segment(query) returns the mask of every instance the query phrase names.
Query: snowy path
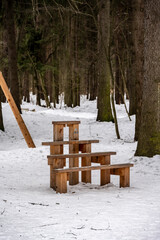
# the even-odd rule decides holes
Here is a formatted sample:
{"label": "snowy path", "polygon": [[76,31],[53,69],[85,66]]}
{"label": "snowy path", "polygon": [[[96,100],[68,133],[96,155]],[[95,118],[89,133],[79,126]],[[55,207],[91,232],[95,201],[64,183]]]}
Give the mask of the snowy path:
{"label": "snowy path", "polygon": [[[14,240],[21,239],[25,240],[54,239],[64,239],[68,240],[72,239],[87,240],[93,239],[124,240],[160,240],[160,155],[153,158],[142,158],[134,157],[134,152],[136,148],[136,144],[133,140],[134,136],[134,117],[131,123],[127,118],[123,106],[117,106],[121,138],[121,140],[116,139],[114,127],[113,123],[98,123],[95,121],[96,117],[96,102],[83,101],[81,108],[51,110],[24,103],[24,108],[36,109],[36,112],[24,112],[23,117],[28,127],[37,147],[36,149],[28,149],[7,103],[3,105],[4,121],[6,132],[4,133],[0,132],[0,240]],[[93,171],[92,178],[92,184],[80,184],[76,186],[68,186],[68,194],[56,194],[53,190],[49,188],[49,168],[46,157],[49,153],[49,148],[40,146],[42,141],[47,141],[52,139],[52,120],[81,120],[80,133],[80,139],[100,139],[100,144],[93,144],[92,151],[116,151],[117,155],[112,157],[112,163],[123,162],[131,162],[135,164],[131,171],[131,188],[118,188],[118,177],[112,177],[112,184],[102,187],[99,186],[99,171]],[[66,128],[65,135],[65,139],[67,139],[68,130]]]}

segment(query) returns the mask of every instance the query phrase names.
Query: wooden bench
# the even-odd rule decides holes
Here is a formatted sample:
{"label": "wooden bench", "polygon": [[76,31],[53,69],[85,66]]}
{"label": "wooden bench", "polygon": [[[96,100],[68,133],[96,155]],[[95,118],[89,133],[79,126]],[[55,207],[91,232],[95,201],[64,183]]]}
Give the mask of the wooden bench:
{"label": "wooden bench", "polygon": [[[82,158],[82,167],[87,166],[91,166],[91,163],[99,163],[102,165],[109,165],[110,163],[110,156],[116,154],[116,152],[98,152],[93,153],[85,153],[65,154],[51,155],[47,156],[48,160],[48,165],[50,165],[50,170],[51,168],[50,175],[50,187],[56,190],[56,176],[54,170],[53,172],[54,169],[63,168],[64,166],[64,160],[65,162],[68,157],[69,159],[69,167],[71,168],[75,167],[79,167],[79,158]],[[69,178],[69,183],[70,185],[74,185],[79,183],[79,173],[78,171],[74,171],[70,173]],[[89,168],[88,171],[82,171],[82,182],[89,183],[91,183],[91,171]],[[107,180],[109,184],[110,179],[110,175],[108,170],[104,170],[102,169],[101,171],[102,179],[107,179]]]}
{"label": "wooden bench", "polygon": [[[69,152],[72,153],[74,152],[79,153],[79,151],[83,153],[90,153],[91,151],[91,144],[94,143],[99,143],[99,140],[71,140],[69,141],[62,141],[46,142],[42,142],[42,145],[45,146],[50,146],[50,154],[54,155],[55,154],[63,154],[63,145],[69,145]],[[52,189],[52,171],[53,167],[54,166],[50,165],[50,186]],[[70,162],[70,166],[79,166],[78,161],[78,160],[71,163],[72,159]],[[66,164],[65,159],[64,161],[64,167]],[[71,181],[70,179],[70,184],[72,184]],[[78,178],[78,173],[77,175],[77,180]],[[82,174],[83,176],[86,174]]]}
{"label": "wooden bench", "polygon": [[[56,192],[59,193],[66,193],[67,191],[67,179],[68,179],[67,175],[71,173],[76,172],[83,171],[81,172],[92,170],[101,170],[101,172],[102,174],[102,171],[108,171],[108,174],[115,175],[119,175],[120,177],[120,187],[129,187],[130,185],[130,167],[133,167],[133,164],[127,163],[125,164],[106,165],[95,166],[79,167],[60,169],[54,169],[53,171],[56,175]],[[109,183],[108,178],[104,178],[104,175],[101,174],[101,180],[101,186],[106,184]]]}

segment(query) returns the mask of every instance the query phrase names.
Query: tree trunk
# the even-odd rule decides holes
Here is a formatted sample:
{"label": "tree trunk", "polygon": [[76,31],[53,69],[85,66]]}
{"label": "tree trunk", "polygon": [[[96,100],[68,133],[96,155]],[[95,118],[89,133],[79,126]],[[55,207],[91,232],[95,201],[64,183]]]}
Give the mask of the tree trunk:
{"label": "tree trunk", "polygon": [[0,104],[0,130],[4,131],[4,127],[3,120],[2,112],[1,101]]}
{"label": "tree trunk", "polygon": [[142,92],[144,73],[144,27],[144,0],[138,0],[134,1],[131,2],[133,2],[134,14],[133,19],[135,26],[133,36],[135,53],[136,67],[136,116],[135,135],[135,140],[137,141],[138,139],[139,131],[141,123],[141,117],[142,97]]}
{"label": "tree trunk", "polygon": [[70,46],[73,48],[72,63],[72,71],[73,91],[73,107],[78,106],[80,106],[80,78],[78,66],[78,19],[79,21],[77,13],[72,19],[73,23],[73,30],[72,28],[73,34],[73,40],[72,44],[74,45]]}
{"label": "tree trunk", "polygon": [[98,38],[99,36],[98,43],[99,51],[98,62],[99,60],[98,67],[99,71],[98,88],[98,99],[97,103],[98,113],[97,120],[100,121],[113,121],[112,110],[111,112],[110,95],[110,72],[108,58],[108,51],[110,32],[110,1],[108,0],[103,0],[99,2],[98,31]]}
{"label": "tree trunk", "polygon": [[25,72],[23,77],[24,79],[24,85],[23,89],[24,101],[28,102],[29,103],[30,102],[29,89],[29,76],[28,72]]}
{"label": "tree trunk", "polygon": [[[1,59],[6,59],[8,57],[8,53],[7,40],[6,29],[3,29],[2,36],[2,54]],[[7,64],[3,62],[2,67],[1,65],[3,75],[5,80],[7,84],[8,85],[9,85],[8,76],[8,68]],[[6,100],[6,98],[1,88],[0,89],[0,100],[1,102],[5,102]]]}
{"label": "tree trunk", "polygon": [[16,40],[15,29],[14,20],[14,16],[13,1],[11,0],[3,0],[4,11],[5,17],[6,30],[7,38],[8,51],[9,65],[10,84],[11,92],[17,106],[20,112],[21,112],[20,105],[20,100],[19,85],[18,78],[17,59]]}
{"label": "tree trunk", "polygon": [[139,131],[139,135],[137,148],[136,153],[137,156],[144,156],[151,157],[157,154],[160,154],[160,66],[159,62],[160,56],[160,16],[160,0],[146,0],[144,5],[145,13],[145,22],[144,43],[145,41],[144,48],[144,81],[143,85],[142,106],[142,111],[141,126]]}
{"label": "tree trunk", "polygon": [[73,49],[71,48],[73,39],[72,23],[73,25],[71,18],[72,18],[72,14],[70,13],[68,13],[67,20],[67,27],[66,44],[66,57],[65,55],[66,60],[66,64],[68,67],[65,80],[65,103],[68,107],[72,107],[73,98],[72,93],[72,65],[71,58]]}
{"label": "tree trunk", "polygon": [[[127,74],[127,86],[129,97],[129,114],[132,115],[136,114],[136,75],[136,62],[135,57],[134,38],[134,31],[136,23],[133,21],[135,13],[134,14],[134,9],[132,9],[131,5],[128,0],[128,4],[130,4],[128,18],[128,29],[127,33],[128,49]],[[135,0],[132,0],[132,2],[135,2]]]}

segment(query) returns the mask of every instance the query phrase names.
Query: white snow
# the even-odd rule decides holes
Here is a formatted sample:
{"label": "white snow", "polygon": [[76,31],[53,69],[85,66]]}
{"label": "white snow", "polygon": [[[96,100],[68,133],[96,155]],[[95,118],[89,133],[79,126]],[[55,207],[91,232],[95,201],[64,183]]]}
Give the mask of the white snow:
{"label": "white snow", "polygon": [[[62,105],[56,109],[48,109],[23,102],[22,108],[35,109],[35,112],[24,110],[22,115],[25,122],[36,145],[36,149],[29,149],[26,144],[8,104],[3,104],[3,114],[4,118],[5,132],[0,131],[0,240],[27,240],[54,239],[58,240],[63,239],[69,240],[71,239],[88,240],[92,239],[113,240],[160,240],[160,156],[158,155],[152,158],[140,157],[134,157],[136,146],[134,139],[134,115],[130,122],[123,106],[116,106],[121,139],[117,140],[113,123],[108,123],[96,122],[97,109],[96,108],[96,101],[89,102],[83,95],[81,101],[81,107],[71,108],[66,108]],[[92,151],[116,151],[117,155],[111,157],[111,163],[120,163],[129,162],[135,164],[131,171],[131,188],[119,188],[119,181],[118,176],[111,177],[112,183],[102,187],[99,184],[99,171],[92,171],[92,184],[88,184],[80,183],[75,186],[68,186],[68,192],[65,194],[56,194],[49,186],[49,167],[47,164],[47,156],[49,153],[49,147],[42,146],[40,142],[47,141],[51,141],[53,137],[52,120],[80,120],[80,139],[99,139],[101,143],[92,145]],[[68,135],[68,129],[66,128],[64,134],[65,141]],[[65,152],[69,151],[66,145]]]}

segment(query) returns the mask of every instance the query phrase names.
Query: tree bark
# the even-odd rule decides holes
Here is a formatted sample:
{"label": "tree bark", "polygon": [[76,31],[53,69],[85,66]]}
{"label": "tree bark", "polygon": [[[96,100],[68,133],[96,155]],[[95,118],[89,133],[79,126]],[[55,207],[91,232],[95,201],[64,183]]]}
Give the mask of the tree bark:
{"label": "tree bark", "polygon": [[4,127],[3,120],[2,112],[1,101],[0,104],[0,130],[4,131]]}
{"label": "tree bark", "polygon": [[145,6],[144,4],[145,14],[145,18],[144,49],[144,79],[142,101],[142,109],[141,126],[139,131],[139,135],[137,148],[136,153],[137,156],[144,156],[151,157],[157,154],[160,154],[160,66],[159,62],[160,56],[160,27],[159,29],[160,23],[160,0],[145,0]]}
{"label": "tree bark", "polygon": [[129,114],[132,115],[136,114],[136,80],[135,82],[136,76],[136,62],[135,57],[134,38],[134,31],[136,23],[134,21],[134,14],[135,16],[134,10],[132,7],[131,3],[133,2],[134,4],[135,0],[131,0],[133,1],[130,3],[128,0],[128,4],[130,4],[129,11],[128,16],[128,29],[127,33],[128,49],[127,74],[127,86],[129,97]]}
{"label": "tree bark", "polygon": [[98,113],[97,120],[100,121],[113,121],[112,110],[111,112],[110,95],[110,71],[108,59],[108,51],[110,32],[110,1],[108,0],[103,0],[99,2],[99,6],[98,27],[98,38],[99,36],[98,43],[99,54],[98,59],[99,63],[98,64],[99,73],[98,86],[98,99],[97,103]]}
{"label": "tree bark", "polygon": [[73,98],[72,93],[72,66],[71,57],[73,53],[72,54],[73,49],[71,48],[72,44],[73,38],[72,23],[73,25],[71,18],[72,18],[72,14],[70,13],[68,13],[67,18],[67,27],[66,44],[66,57],[65,55],[66,60],[66,64],[68,68],[67,68],[65,80],[65,103],[68,107],[72,107]]}
{"label": "tree bark", "polygon": [[21,114],[20,101],[19,85],[18,78],[17,57],[16,42],[16,38],[14,20],[14,11],[13,4],[14,4],[12,0],[3,0],[4,11],[5,19],[6,30],[7,38],[8,51],[9,67],[10,84],[11,92],[19,111],[20,111]]}
{"label": "tree bark", "polygon": [[135,29],[134,27],[133,37],[135,53],[135,57],[136,65],[135,63],[136,71],[136,80],[135,78],[136,86],[136,116],[135,135],[135,140],[137,141],[138,139],[139,131],[141,123],[141,117],[142,97],[142,91],[144,75],[144,0],[138,0],[134,1],[131,2],[133,2],[134,14],[133,18]]}

